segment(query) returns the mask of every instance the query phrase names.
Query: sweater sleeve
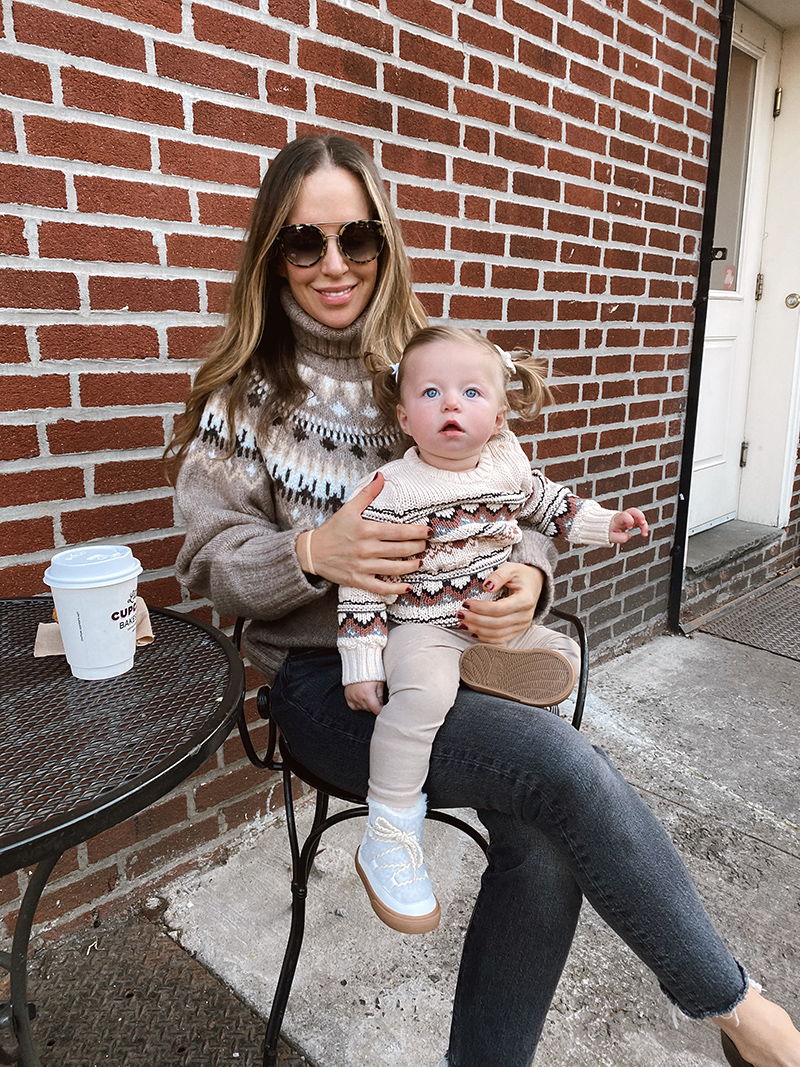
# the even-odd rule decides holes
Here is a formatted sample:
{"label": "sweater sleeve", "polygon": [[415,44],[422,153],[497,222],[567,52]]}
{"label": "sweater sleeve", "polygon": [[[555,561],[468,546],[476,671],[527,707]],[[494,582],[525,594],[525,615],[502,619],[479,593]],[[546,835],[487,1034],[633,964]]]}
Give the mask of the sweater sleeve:
{"label": "sweater sleeve", "polygon": [[323,598],[330,585],[323,578],[310,581],[301,569],[294,546],[302,527],[281,531],[276,522],[272,483],[264,463],[236,455],[221,459],[198,437],[189,448],[176,484],[177,501],[186,523],[186,537],[177,559],[176,571],[179,582],[199,595],[209,598],[220,613],[271,621],[282,618],[298,608]]}
{"label": "sweater sleeve", "polygon": [[576,497],[568,487],[550,481],[541,470],[536,469],[532,471],[533,483],[532,491],[520,514],[520,519],[527,522],[541,533],[552,538],[562,537],[575,544],[608,545],[610,523],[615,512],[604,508],[594,501]]}
{"label": "sweater sleeve", "polygon": [[521,527],[522,539],[513,546],[509,561],[525,564],[539,569],[543,576],[544,581],[533,622],[540,623],[546,617],[554,600],[555,592],[555,571],[558,555],[551,539],[527,527]]}
{"label": "sweater sleeve", "polygon": [[339,587],[338,634],[337,642],[342,661],[342,685],[365,681],[381,681],[385,679],[383,653],[387,639],[387,618],[386,601],[374,594],[352,587]]}

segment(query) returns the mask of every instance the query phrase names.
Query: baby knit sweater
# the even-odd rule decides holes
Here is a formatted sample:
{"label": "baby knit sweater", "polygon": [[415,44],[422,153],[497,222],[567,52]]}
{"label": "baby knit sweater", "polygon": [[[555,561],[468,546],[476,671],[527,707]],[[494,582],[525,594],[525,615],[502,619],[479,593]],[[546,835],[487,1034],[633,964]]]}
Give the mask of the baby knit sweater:
{"label": "baby knit sweater", "polygon": [[[298,369],[310,392],[303,405],[272,428],[265,441],[256,425],[269,385],[255,374],[235,414],[235,436],[232,442],[226,416],[227,389],[220,389],[209,398],[196,435],[183,462],[176,486],[178,504],[186,524],[185,540],[178,556],[176,571],[179,581],[196,595],[210,599],[221,616],[251,619],[242,643],[248,658],[270,682],[289,651],[312,648],[337,649],[337,587],[324,579],[304,574],[295,553],[298,534],[321,524],[337,510],[366,472],[377,468],[396,454],[399,435],[386,430],[372,400],[370,377],[361,354],[361,318],[345,329],[326,328],[301,309],[285,286],[281,297],[294,337]],[[527,530],[514,551],[514,559],[539,567],[546,579],[537,614],[545,616],[552,598],[554,551],[545,538]]]}
{"label": "baby knit sweater", "polygon": [[[363,517],[385,522],[428,525],[433,531],[420,568],[395,580],[408,582],[411,592],[387,599],[357,588],[340,587],[338,612],[339,626],[338,644],[343,664],[343,684],[384,680],[382,653],[387,641],[387,623],[428,623],[451,628],[459,627],[457,613],[467,599],[494,599],[496,594],[482,588],[484,580],[509,558],[513,546],[522,538],[518,519],[551,538],[562,537],[574,543],[604,545],[609,544],[609,524],[615,512],[574,496],[568,488],[549,481],[541,470],[532,469],[514,434],[504,428],[487,443],[475,468],[467,471],[440,470],[425,463],[414,447],[382,468],[386,485],[365,511]],[[355,490],[370,482],[368,477]]]}

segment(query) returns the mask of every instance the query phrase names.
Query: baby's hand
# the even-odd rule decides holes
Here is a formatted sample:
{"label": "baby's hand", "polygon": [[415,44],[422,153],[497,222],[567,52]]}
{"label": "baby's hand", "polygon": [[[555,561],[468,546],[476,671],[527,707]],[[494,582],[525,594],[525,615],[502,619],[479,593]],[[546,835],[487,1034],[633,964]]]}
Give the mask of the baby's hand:
{"label": "baby's hand", "polygon": [[347,704],[353,710],[362,710],[371,712],[375,715],[379,714],[383,705],[384,681],[367,681],[345,685],[344,691]]}
{"label": "baby's hand", "polygon": [[647,537],[649,532],[647,522],[643,513],[634,507],[617,513],[612,517],[609,530],[609,542],[618,544],[627,542],[630,538],[632,533],[638,528],[641,532],[642,536]]}

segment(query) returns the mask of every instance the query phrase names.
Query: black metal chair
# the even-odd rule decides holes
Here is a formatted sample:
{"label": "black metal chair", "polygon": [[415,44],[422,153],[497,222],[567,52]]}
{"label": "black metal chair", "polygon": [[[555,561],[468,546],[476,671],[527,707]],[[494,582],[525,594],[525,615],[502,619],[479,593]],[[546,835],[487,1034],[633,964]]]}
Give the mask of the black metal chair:
{"label": "black metal chair", "polygon": [[[341,822],[367,815],[366,797],[349,793],[317,777],[295,758],[287,741],[279,732],[269,713],[270,689],[265,685],[257,693],[257,709],[260,717],[268,722],[268,740],[265,756],[259,756],[251,739],[243,711],[238,722],[240,736],[249,761],[261,769],[281,772],[292,867],[292,909],[290,931],[277,986],[266,1028],[263,1065],[273,1067],[277,1062],[278,1040],[304,937],[306,899],[309,878],[320,839],[327,830]],[[584,626],[577,617],[552,607],[551,614],[574,628],[581,651],[581,665],[571,725],[580,730],[588,682],[588,645]],[[292,786],[293,775],[316,791],[315,811],[311,830],[301,846],[296,824]],[[488,845],[482,834],[471,825],[445,811],[429,808],[425,818],[452,826],[466,834],[486,853]],[[331,796],[354,805],[333,815],[327,815]],[[238,649],[246,619],[238,618],[232,640]],[[281,758],[276,760],[276,748]]]}

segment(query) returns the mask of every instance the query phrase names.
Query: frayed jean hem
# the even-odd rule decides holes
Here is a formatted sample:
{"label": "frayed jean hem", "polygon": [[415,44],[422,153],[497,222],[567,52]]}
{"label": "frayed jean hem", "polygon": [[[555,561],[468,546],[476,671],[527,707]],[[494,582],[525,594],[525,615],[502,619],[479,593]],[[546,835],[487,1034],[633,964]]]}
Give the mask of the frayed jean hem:
{"label": "frayed jean hem", "polygon": [[751,979],[747,971],[738,960],[734,959],[742,978],[743,988],[730,1004],[720,1010],[713,1009],[690,1011],[681,1006],[669,991],[660,983],[661,988],[672,1006],[671,1014],[673,1023],[677,1029],[681,1017],[687,1018],[697,1021],[713,1018],[736,1015],[736,1009],[746,996],[751,986],[755,987],[760,993],[761,987]]}

